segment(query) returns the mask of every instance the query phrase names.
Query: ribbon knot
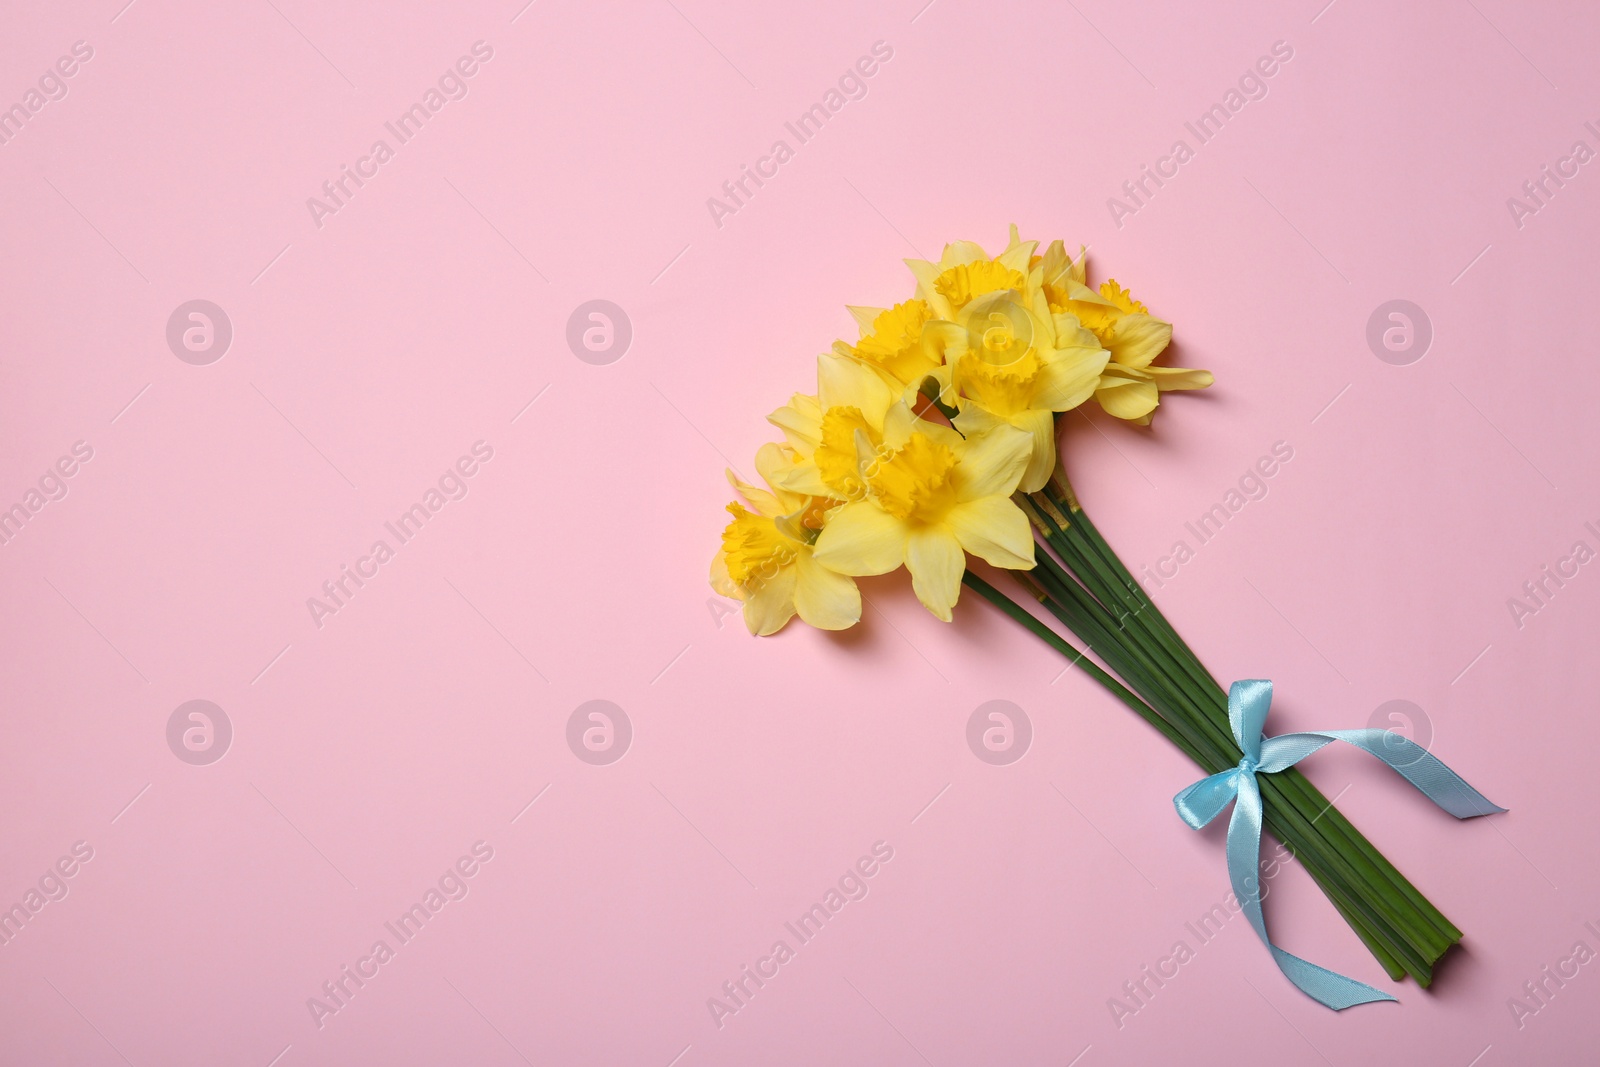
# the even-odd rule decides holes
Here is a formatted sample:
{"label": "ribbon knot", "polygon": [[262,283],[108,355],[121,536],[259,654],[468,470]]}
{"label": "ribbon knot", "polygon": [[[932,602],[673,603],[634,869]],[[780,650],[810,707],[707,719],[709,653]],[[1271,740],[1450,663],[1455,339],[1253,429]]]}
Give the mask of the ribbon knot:
{"label": "ribbon knot", "polygon": [[1310,997],[1335,1010],[1365,1003],[1397,999],[1380,990],[1305,961],[1275,946],[1268,935],[1261,907],[1261,884],[1256,874],[1262,824],[1262,804],[1257,774],[1282,772],[1336,739],[1354,745],[1384,761],[1436,804],[1459,819],[1506,811],[1488,800],[1420,745],[1389,731],[1374,729],[1292,733],[1266,739],[1263,729],[1274,689],[1270,680],[1235,681],[1229,691],[1230,729],[1243,754],[1236,767],[1206,777],[1178,793],[1173,800],[1179,815],[1193,829],[1204,827],[1233,802],[1226,847],[1229,873],[1233,891],[1253,927],[1287,978]]}

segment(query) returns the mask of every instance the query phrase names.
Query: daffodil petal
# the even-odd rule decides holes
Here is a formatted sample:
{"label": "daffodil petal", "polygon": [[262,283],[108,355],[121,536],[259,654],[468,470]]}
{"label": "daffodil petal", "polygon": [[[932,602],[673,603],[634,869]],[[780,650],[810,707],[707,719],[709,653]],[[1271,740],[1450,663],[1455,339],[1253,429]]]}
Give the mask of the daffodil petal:
{"label": "daffodil petal", "polygon": [[1007,421],[991,412],[976,401],[969,398],[964,401],[960,410],[952,421],[953,426],[970,440],[975,442],[977,438],[997,426],[1008,425]]}
{"label": "daffodil petal", "polygon": [[796,493],[780,482],[781,477],[796,465],[796,458],[793,450],[773,442],[766,442],[758,450],[754,459],[757,472],[773,489],[780,514],[786,514],[803,506],[805,502],[802,498],[805,494]]}
{"label": "daffodil petal", "polygon": [[886,414],[883,423],[883,444],[886,449],[895,449],[903,447],[910,435],[919,428],[919,420],[906,403],[902,401],[893,405]]}
{"label": "daffodil petal", "polygon": [[775,471],[769,478],[774,487],[793,495],[828,497],[833,495],[834,491],[822,479],[819,471],[813,462],[808,460],[795,463],[791,466]]}
{"label": "daffodil petal", "polygon": [[958,599],[965,566],[965,557],[958,538],[947,529],[931,527],[914,531],[907,542],[906,562],[913,579],[913,588],[920,601],[937,617],[946,622],[952,619],[951,611]]}
{"label": "daffodil petal", "polygon": [[832,513],[814,545],[813,556],[816,562],[841,574],[857,576],[887,573],[897,568],[905,558],[907,532],[902,523],[870,501],[852,501]]}
{"label": "daffodil petal", "polygon": [[[885,417],[882,438],[884,449],[889,450],[903,448],[912,434],[921,434],[947,447],[958,448],[962,443],[962,436],[942,421],[936,421],[914,412],[903,399],[891,407]],[[862,462],[869,462],[872,457],[867,455]]]}
{"label": "daffodil petal", "polygon": [[938,265],[922,260],[906,259],[905,263],[917,281],[916,297],[926,302],[934,311],[936,320],[953,320],[954,311],[948,299],[937,291],[935,284],[942,268]]}
{"label": "daffodil petal", "polygon": [[1032,445],[1029,460],[1017,488],[1020,492],[1031,493],[1043,488],[1054,470],[1056,462],[1056,426],[1053,412],[1046,409],[1031,409],[1012,418],[1012,424],[1030,435]]}
{"label": "daffodil petal", "polygon": [[1049,244],[1041,258],[1042,279],[1046,284],[1055,285],[1057,281],[1065,271],[1069,262],[1065,250],[1064,241],[1058,238]]}
{"label": "daffodil petal", "polygon": [[858,325],[864,337],[874,329],[875,320],[887,309],[864,306],[847,306],[847,308]]}
{"label": "daffodil petal", "polygon": [[1145,372],[1154,377],[1154,381],[1159,391],[1178,390],[1189,390],[1205,388],[1213,384],[1214,376],[1209,370],[1149,366],[1144,368]]}
{"label": "daffodil petal", "polygon": [[1077,315],[1064,311],[1052,313],[1052,320],[1057,339],[1057,347],[1062,348],[1074,347],[1101,348],[1100,343],[1096,335],[1085,327]]}
{"label": "daffodil petal", "polygon": [[710,570],[710,583],[714,591],[720,595],[731,599],[742,600],[742,594],[729,575],[726,558],[722,551],[718,551],[713,559]]}
{"label": "daffodil petal", "polygon": [[1148,368],[1135,368],[1113,361],[1108,363],[1101,377],[1101,387],[1110,387],[1124,381],[1139,382],[1149,382],[1153,380]]}
{"label": "daffodil petal", "polygon": [[1153,381],[1138,381],[1121,378],[1103,378],[1094,398],[1107,413],[1121,419],[1135,421],[1143,419],[1151,413],[1159,402],[1158,390]]}
{"label": "daffodil petal", "polygon": [[769,518],[782,514],[785,510],[776,496],[772,493],[754,486],[744,481],[733,470],[729,469],[724,472],[728,481],[752,506],[758,514]]}
{"label": "daffodil petal", "polygon": [[1111,309],[1120,313],[1116,305],[1082,282],[1071,276],[1070,270],[1069,275],[1064,281],[1069,300],[1096,305],[1101,308]]}
{"label": "daffodil petal", "polygon": [[1107,345],[1115,361],[1126,366],[1144,369],[1169,345],[1172,334],[1172,325],[1147,314],[1135,312],[1121,316],[1113,325]]}
{"label": "daffodil petal", "polygon": [[990,496],[956,505],[945,520],[963,548],[994,566],[1010,569],[1031,569],[1035,564],[1032,529],[1021,508],[1008,497]]}
{"label": "daffodil petal", "polygon": [[921,434],[933,441],[946,447],[958,449],[964,445],[962,435],[945,423],[919,415],[915,417],[914,432]]}
{"label": "daffodil petal", "polygon": [[803,394],[793,394],[789,404],[772,412],[767,417],[768,421],[783,431],[786,440],[791,446],[808,455],[817,447],[820,441],[822,411],[817,397]]}
{"label": "daffodil petal", "polygon": [[1081,244],[1078,256],[1072,262],[1068,271],[1068,278],[1080,285],[1087,286],[1087,247]]}
{"label": "daffodil petal", "polygon": [[929,346],[931,352],[946,364],[954,364],[970,347],[970,335],[964,327],[955,322],[943,320],[933,320],[923,325],[922,337]]}
{"label": "daffodil petal", "polygon": [[972,241],[956,241],[945,245],[939,266],[943,268],[969,263],[989,260],[989,256],[981,246]]}
{"label": "daffodil petal", "polygon": [[796,564],[795,608],[803,621],[819,629],[838,630],[849,628],[859,621],[862,609],[860,593],[853,579],[829,569],[814,559],[812,553],[801,551]]}
{"label": "daffodil petal", "polygon": [[1043,355],[1034,400],[1036,406],[1053,411],[1067,411],[1080,405],[1092,395],[1111,356],[1096,343],[1091,346],[1063,348]]}
{"label": "daffodil petal", "polygon": [[1048,299],[1042,288],[1033,288],[1026,302],[1026,307],[1034,321],[1035,339],[1034,343],[1041,348],[1054,348],[1062,346],[1065,342],[1061,339],[1056,327],[1056,317],[1050,310]]}
{"label": "daffodil petal", "polygon": [[1033,253],[1037,246],[1037,242],[1033,241],[1024,242],[1014,241],[1012,245],[995,258],[997,262],[1008,268],[1028,274]]}
{"label": "daffodil petal", "polygon": [[829,354],[818,356],[818,396],[823,411],[835,407],[856,407],[874,428],[881,427],[882,416],[894,399],[894,393],[874,370],[856,359]]}
{"label": "daffodil petal", "polygon": [[776,572],[748,586],[744,609],[744,619],[750,632],[758,636],[767,636],[780,630],[795,613],[796,566],[789,565],[778,568]]}
{"label": "daffodil petal", "polygon": [[1027,466],[1033,447],[1033,439],[1029,434],[1007,424],[999,424],[965,443],[958,468],[962,500],[994,495],[1009,496],[1016,488]]}

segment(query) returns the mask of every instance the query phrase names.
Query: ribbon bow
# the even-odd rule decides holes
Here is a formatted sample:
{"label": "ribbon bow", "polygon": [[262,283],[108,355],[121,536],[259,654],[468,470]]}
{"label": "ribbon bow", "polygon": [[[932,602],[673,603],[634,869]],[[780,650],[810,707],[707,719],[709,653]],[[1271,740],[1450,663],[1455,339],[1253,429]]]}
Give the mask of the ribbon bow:
{"label": "ribbon bow", "polygon": [[1315,965],[1275,946],[1268,935],[1261,907],[1261,885],[1255,873],[1260,851],[1262,803],[1256,774],[1282,772],[1336,739],[1354,745],[1384,761],[1436,804],[1459,819],[1506,811],[1486,798],[1425,749],[1389,730],[1369,729],[1292,733],[1266,739],[1263,729],[1274,687],[1270,680],[1234,681],[1228,697],[1231,730],[1244,755],[1237,767],[1207,777],[1178,793],[1173,800],[1179,814],[1192,829],[1202,828],[1236,800],[1228,830],[1226,848],[1231,886],[1249,921],[1287,978],[1309,996],[1335,1011],[1359,1004],[1397,999],[1383,991]]}

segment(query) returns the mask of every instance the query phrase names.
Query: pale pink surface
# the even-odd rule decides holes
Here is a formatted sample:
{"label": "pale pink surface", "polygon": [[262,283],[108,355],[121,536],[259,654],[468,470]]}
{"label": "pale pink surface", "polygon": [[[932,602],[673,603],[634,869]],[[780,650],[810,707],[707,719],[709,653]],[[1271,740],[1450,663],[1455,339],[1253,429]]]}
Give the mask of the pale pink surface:
{"label": "pale pink surface", "polygon": [[[1593,1062],[1600,970],[1591,963],[1520,1027],[1506,1003],[1600,924],[1594,759],[1600,581],[1591,564],[1518,629],[1506,601],[1600,522],[1592,319],[1600,222],[1592,163],[1518,229],[1505,201],[1580,138],[1596,148],[1595,14],[1584,5],[1265,3],[1111,5],[600,3],[335,4],[12,3],[0,49],[6,105],[81,39],[95,54],[0,153],[6,222],[0,505],[10,507],[79,439],[93,457],[0,553],[6,624],[0,903],[14,903],[78,840],[95,855],[0,953],[4,1064],[1096,1064]],[[947,627],[924,613],[899,577],[864,583],[873,605],[858,633],[751,639],[704,582],[728,493],[721,474],[774,434],[762,416],[811,380],[814,355],[852,328],[844,303],[886,304],[909,294],[901,259],[963,237],[997,246],[1014,220],[1030,235],[1091,243],[1096,277],[1115,274],[1177,326],[1179,363],[1216,371],[1214,391],[1169,399],[1151,433],[1076,416],[1064,442],[1082,495],[1129,563],[1151,565],[1278,440],[1294,458],[1156,595],[1220,677],[1272,676],[1280,697],[1268,730],[1360,727],[1391,698],[1421,706],[1433,749],[1511,813],[1458,825],[1359,752],[1323,751],[1308,773],[1469,935],[1432,994],[1389,982],[1301,871],[1287,873],[1267,904],[1280,944],[1402,998],[1335,1016],[1294,991],[1238,917],[1119,1028],[1107,1003],[1227,892],[1220,833],[1185,830],[1169,802],[1197,771],[1081,674],[970,596]],[[315,226],[305,203],[479,39],[494,57],[342,210]],[[417,537],[319,629],[305,604],[480,439],[495,455]],[[306,1004],[479,839],[495,849],[469,886],[319,1029]],[[880,839],[895,858],[720,1029],[706,1003]],[[1277,40],[1294,58],[1139,212],[1114,224],[1105,201],[1158,157]],[[1024,706],[1036,736],[1020,763],[986,766],[965,744],[967,716],[991,698]],[[1368,314],[1396,297],[1425,307],[1436,336],[1421,362],[1391,367],[1366,347]],[[196,297],[226,309],[235,339],[219,363],[192,367],[167,350],[168,314]],[[633,748],[609,767],[581,763],[564,739],[572,709],[600,697],[627,710]],[[567,349],[568,314],[596,297],[624,307],[635,337],[620,362],[590,366]],[[191,698],[217,702],[236,733],[222,761],[191,767],[168,750],[167,718]],[[880,40],[894,55],[809,144],[784,129]],[[796,156],[720,229],[704,202],[781,137]]]}

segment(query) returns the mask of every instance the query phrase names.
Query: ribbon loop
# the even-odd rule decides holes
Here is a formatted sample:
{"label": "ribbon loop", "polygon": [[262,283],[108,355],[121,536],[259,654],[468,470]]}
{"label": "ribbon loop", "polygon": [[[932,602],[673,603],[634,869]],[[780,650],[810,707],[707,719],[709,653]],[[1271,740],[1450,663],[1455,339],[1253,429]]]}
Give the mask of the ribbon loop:
{"label": "ribbon loop", "polygon": [[1261,886],[1255,870],[1260,856],[1262,805],[1257,774],[1281,772],[1334,741],[1343,741],[1378,757],[1449,814],[1462,819],[1503,811],[1425,749],[1390,731],[1374,729],[1294,733],[1266,739],[1264,728],[1273,690],[1271,680],[1234,681],[1229,693],[1229,723],[1243,756],[1236,767],[1209,776],[1180,791],[1173,799],[1179,816],[1193,829],[1204,827],[1233,802],[1226,843],[1230,883],[1252,926],[1286,977],[1310,997],[1335,1010],[1365,1003],[1396,1000],[1386,992],[1305,961],[1275,946],[1269,937],[1261,907]]}
{"label": "ribbon loop", "polygon": [[1183,790],[1173,799],[1180,815],[1191,828],[1199,829],[1208,824],[1232,802],[1237,788],[1234,777],[1241,772],[1236,768],[1207,777]]}
{"label": "ribbon loop", "polygon": [[1271,703],[1273,684],[1269,679],[1238,680],[1229,689],[1229,715],[1232,732],[1246,759],[1258,763],[1266,716]]}

